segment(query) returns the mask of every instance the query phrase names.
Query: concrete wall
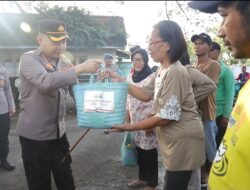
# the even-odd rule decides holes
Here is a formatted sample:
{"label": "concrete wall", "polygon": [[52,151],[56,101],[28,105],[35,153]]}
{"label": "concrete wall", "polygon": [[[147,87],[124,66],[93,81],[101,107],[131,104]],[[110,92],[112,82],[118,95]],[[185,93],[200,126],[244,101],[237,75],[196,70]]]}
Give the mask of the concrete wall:
{"label": "concrete wall", "polygon": [[[6,69],[9,75],[9,77],[19,77],[19,62],[20,58],[23,53],[33,49],[19,50],[14,50],[10,49],[8,50],[1,50],[0,53],[0,64],[4,66]],[[99,49],[95,50],[82,50],[68,51],[65,53],[70,59],[74,65],[75,65],[79,64],[88,59],[102,59],[104,53],[109,53],[115,56],[115,49]]]}

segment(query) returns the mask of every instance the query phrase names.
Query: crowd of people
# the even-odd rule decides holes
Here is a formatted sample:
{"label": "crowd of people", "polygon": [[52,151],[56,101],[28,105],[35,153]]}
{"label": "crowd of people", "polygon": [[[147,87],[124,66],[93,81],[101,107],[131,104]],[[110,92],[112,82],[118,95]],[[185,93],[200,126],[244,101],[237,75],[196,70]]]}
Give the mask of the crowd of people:
{"label": "crowd of people", "polygon": [[[148,51],[138,46],[131,49],[132,72],[125,79],[117,66],[113,64],[113,56],[109,54],[104,55],[105,65],[98,77],[101,80],[108,77],[114,82],[127,82],[129,86],[127,102],[128,123],[114,125],[108,132],[117,132],[132,131],[133,137],[137,150],[139,171],[138,178],[127,183],[129,187],[145,187],[144,190],[155,190],[158,185],[158,149],[162,158],[165,169],[164,184],[164,190],[187,190],[192,182],[197,190],[207,186],[212,190],[245,190],[250,189],[249,174],[250,159],[247,143],[250,136],[248,110],[250,103],[248,99],[250,86],[247,82],[249,74],[243,65],[242,72],[236,80],[241,80],[242,88],[237,101],[233,109],[234,85],[235,81],[232,72],[220,58],[221,46],[205,33],[195,34],[191,37],[197,61],[191,64],[185,38],[181,28],[176,22],[169,20],[162,20],[154,25],[149,38]],[[77,83],[77,76],[83,73],[99,73],[102,60],[90,59],[76,66],[72,65],[68,59],[61,54],[66,50],[67,36],[65,23],[52,19],[44,19],[39,22],[39,33],[37,37],[38,48],[23,54],[20,59],[20,110],[16,130],[21,145],[23,165],[29,190],[51,190],[51,171],[58,189],[63,190],[76,189],[72,173],[70,156],[61,164],[62,159],[69,150],[69,145],[65,130],[65,98],[70,86]],[[250,3],[246,1],[192,1],[187,4],[192,8],[208,13],[218,12],[223,18],[218,33],[235,58],[241,59],[250,57]],[[14,166],[7,161],[8,151],[8,135],[10,128],[10,116],[15,113],[15,105],[13,99],[8,76],[4,68],[0,66],[0,167],[6,170],[15,170]],[[148,64],[149,56],[160,66],[152,70]]]}

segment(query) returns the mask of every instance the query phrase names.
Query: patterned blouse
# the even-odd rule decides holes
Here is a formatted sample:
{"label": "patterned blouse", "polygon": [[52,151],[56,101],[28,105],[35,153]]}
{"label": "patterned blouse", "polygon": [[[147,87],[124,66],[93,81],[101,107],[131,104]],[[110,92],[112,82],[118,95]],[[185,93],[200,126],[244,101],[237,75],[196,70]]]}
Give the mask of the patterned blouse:
{"label": "patterned blouse", "polygon": [[[147,118],[151,112],[153,102],[151,101],[147,102],[143,102],[135,98],[130,95],[128,95],[128,99],[127,104],[130,116],[131,124],[136,123],[141,121]],[[156,135],[155,130],[148,136],[146,136],[146,132],[144,130],[141,130],[137,131],[133,131],[133,136],[136,146],[146,150],[152,149],[157,147],[157,139]],[[138,86],[142,86],[146,84],[152,78],[155,73],[153,73],[143,80],[138,83],[134,83],[132,79],[132,74],[128,75],[127,80],[130,83]]]}

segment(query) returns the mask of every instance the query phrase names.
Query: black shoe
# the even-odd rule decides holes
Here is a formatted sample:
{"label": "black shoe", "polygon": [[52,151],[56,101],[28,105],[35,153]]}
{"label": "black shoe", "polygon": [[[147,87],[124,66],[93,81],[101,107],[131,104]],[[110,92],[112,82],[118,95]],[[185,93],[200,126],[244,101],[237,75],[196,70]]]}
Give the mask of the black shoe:
{"label": "black shoe", "polygon": [[108,129],[104,129],[104,134],[109,134],[110,133]]}
{"label": "black shoe", "polygon": [[15,166],[12,165],[6,161],[4,163],[3,161],[0,165],[0,168],[2,168],[6,170],[10,171],[15,169]]}

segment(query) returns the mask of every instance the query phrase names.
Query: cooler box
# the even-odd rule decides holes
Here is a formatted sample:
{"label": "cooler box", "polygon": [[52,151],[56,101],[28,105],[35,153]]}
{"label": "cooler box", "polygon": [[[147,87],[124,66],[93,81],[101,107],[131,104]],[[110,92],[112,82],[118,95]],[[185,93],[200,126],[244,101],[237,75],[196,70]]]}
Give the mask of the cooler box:
{"label": "cooler box", "polygon": [[[85,128],[96,128],[94,129],[111,128],[115,124],[122,124],[125,122],[126,110],[126,104],[128,88],[128,83],[124,82],[95,82],[94,80],[95,76],[91,75],[89,76],[89,81],[85,80],[85,82],[73,85],[73,91],[75,99],[76,105],[77,115],[78,127]],[[88,78],[81,76],[78,78]]]}

